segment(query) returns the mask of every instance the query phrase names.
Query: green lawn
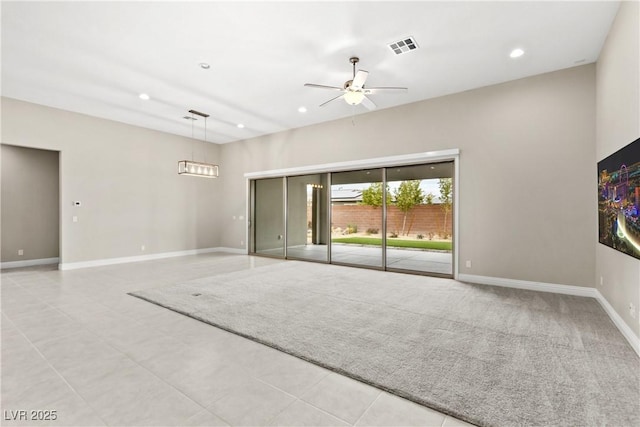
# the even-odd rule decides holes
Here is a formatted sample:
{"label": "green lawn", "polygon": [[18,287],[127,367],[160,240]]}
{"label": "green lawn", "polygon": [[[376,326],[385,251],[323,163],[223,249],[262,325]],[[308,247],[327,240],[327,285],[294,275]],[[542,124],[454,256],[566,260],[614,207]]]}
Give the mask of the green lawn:
{"label": "green lawn", "polygon": [[[445,250],[451,251],[452,247],[451,242],[441,241],[417,240],[404,240],[391,238],[387,238],[387,246],[392,247],[400,247],[422,249]],[[365,237],[345,237],[341,238],[333,238],[331,242],[338,243],[367,245],[382,246],[381,238]]]}

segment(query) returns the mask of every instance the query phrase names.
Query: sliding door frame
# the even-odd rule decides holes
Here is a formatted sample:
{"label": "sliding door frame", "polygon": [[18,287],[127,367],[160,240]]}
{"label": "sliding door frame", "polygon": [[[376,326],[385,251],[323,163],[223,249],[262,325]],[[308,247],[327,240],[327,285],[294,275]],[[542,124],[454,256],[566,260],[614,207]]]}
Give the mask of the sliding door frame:
{"label": "sliding door frame", "polygon": [[[286,228],[286,191],[287,177],[292,176],[319,173],[327,173],[329,185],[332,185],[331,173],[361,169],[383,168],[383,188],[386,188],[386,168],[422,164],[452,161],[454,166],[453,189],[452,229],[453,235],[452,246],[452,274],[454,279],[458,279],[459,267],[459,173],[460,149],[449,149],[447,150],[433,151],[403,155],[373,158],[354,161],[339,162],[306,166],[245,173],[247,194],[245,199],[248,225],[246,237],[248,254],[261,255],[250,252],[251,245],[249,232],[252,226],[250,222],[253,214],[250,210],[252,181],[265,178],[284,178],[285,194],[283,210],[285,208],[285,226]],[[331,223],[331,192],[327,190],[328,204],[328,212],[329,228]],[[383,257],[383,268],[386,268],[386,239],[382,239]],[[386,237],[386,210],[383,210],[383,218],[382,231]],[[329,254],[327,263],[331,263],[331,239],[327,242]],[[285,229],[285,257],[286,259],[287,234]],[[383,203],[386,203],[386,191],[383,191]]]}

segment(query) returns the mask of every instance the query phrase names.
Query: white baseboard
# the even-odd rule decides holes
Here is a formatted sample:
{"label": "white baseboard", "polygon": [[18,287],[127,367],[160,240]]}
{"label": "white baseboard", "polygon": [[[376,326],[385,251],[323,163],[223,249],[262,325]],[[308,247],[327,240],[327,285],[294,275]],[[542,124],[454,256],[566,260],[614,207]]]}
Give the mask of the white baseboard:
{"label": "white baseboard", "polygon": [[632,330],[628,325],[610,304],[604,296],[596,289],[595,291],[597,294],[596,298],[602,306],[616,326],[627,340],[638,355],[640,356],[640,338],[636,336]]}
{"label": "white baseboard", "polygon": [[510,279],[484,276],[465,274],[458,274],[458,280],[465,282],[490,285],[529,290],[571,295],[591,297],[596,298],[598,293],[595,288],[556,284]]}
{"label": "white baseboard", "polygon": [[640,356],[640,340],[617,312],[613,308],[602,294],[595,288],[537,282],[484,276],[465,274],[458,274],[458,280],[464,282],[513,288],[562,294],[595,298],[601,305],[616,326],[629,343],[635,352]]}
{"label": "white baseboard", "polygon": [[237,254],[246,254],[246,250],[220,247],[216,247],[212,248],[208,248],[189,250],[169,252],[127,257],[111,258],[78,262],[66,263],[60,263],[58,266],[59,270],[70,270],[127,263],[155,260],[174,257],[185,256],[218,252],[227,252]]}
{"label": "white baseboard", "polygon": [[42,265],[58,264],[60,258],[56,257],[54,258],[35,259],[29,260],[14,261],[8,262],[4,262],[0,263],[0,269],[5,269],[18,268]]}
{"label": "white baseboard", "polygon": [[243,255],[247,255],[249,251],[245,248],[236,248],[222,247],[218,247],[212,252],[222,252],[236,254]]}

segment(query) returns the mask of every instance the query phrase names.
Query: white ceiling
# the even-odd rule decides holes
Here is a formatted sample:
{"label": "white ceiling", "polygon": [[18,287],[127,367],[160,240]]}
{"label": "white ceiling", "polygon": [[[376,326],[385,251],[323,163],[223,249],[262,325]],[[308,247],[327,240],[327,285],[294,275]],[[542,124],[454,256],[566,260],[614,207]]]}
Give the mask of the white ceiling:
{"label": "white ceiling", "polygon": [[[351,77],[350,56],[360,56],[359,68],[369,71],[368,86],[408,86],[408,93],[371,95],[381,109],[596,61],[620,2],[394,2],[184,2],[2,2],[2,92],[5,96],[185,136],[192,136],[191,123],[183,118],[191,108],[209,114],[207,141],[224,143],[368,112],[362,105],[351,107],[339,99],[323,107],[317,107],[336,93],[302,86],[307,82],[339,86]],[[420,46],[417,50],[396,56],[386,45],[412,35]],[[525,55],[515,60],[508,55],[517,46],[525,50]],[[195,123],[195,138],[204,138],[202,120]],[[209,71],[199,68],[200,61],[211,64]],[[137,95],[147,93],[152,99],[143,101]],[[305,114],[297,111],[302,105],[309,109]]]}

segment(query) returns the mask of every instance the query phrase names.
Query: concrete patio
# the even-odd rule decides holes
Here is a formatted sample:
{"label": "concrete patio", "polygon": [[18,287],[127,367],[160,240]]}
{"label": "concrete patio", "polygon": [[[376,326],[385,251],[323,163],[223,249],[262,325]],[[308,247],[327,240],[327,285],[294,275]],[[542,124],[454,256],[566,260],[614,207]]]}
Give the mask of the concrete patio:
{"label": "concrete patio", "polygon": [[[387,268],[394,269],[399,269],[439,274],[452,275],[452,254],[448,252],[442,252],[390,247],[387,247]],[[331,259],[332,263],[339,263],[377,267],[382,267],[382,247],[334,243],[330,246],[332,250]],[[287,251],[287,257],[306,260],[327,261],[327,245],[305,245],[301,246],[289,247]],[[282,249],[260,252],[260,254],[271,255],[281,255]]]}

